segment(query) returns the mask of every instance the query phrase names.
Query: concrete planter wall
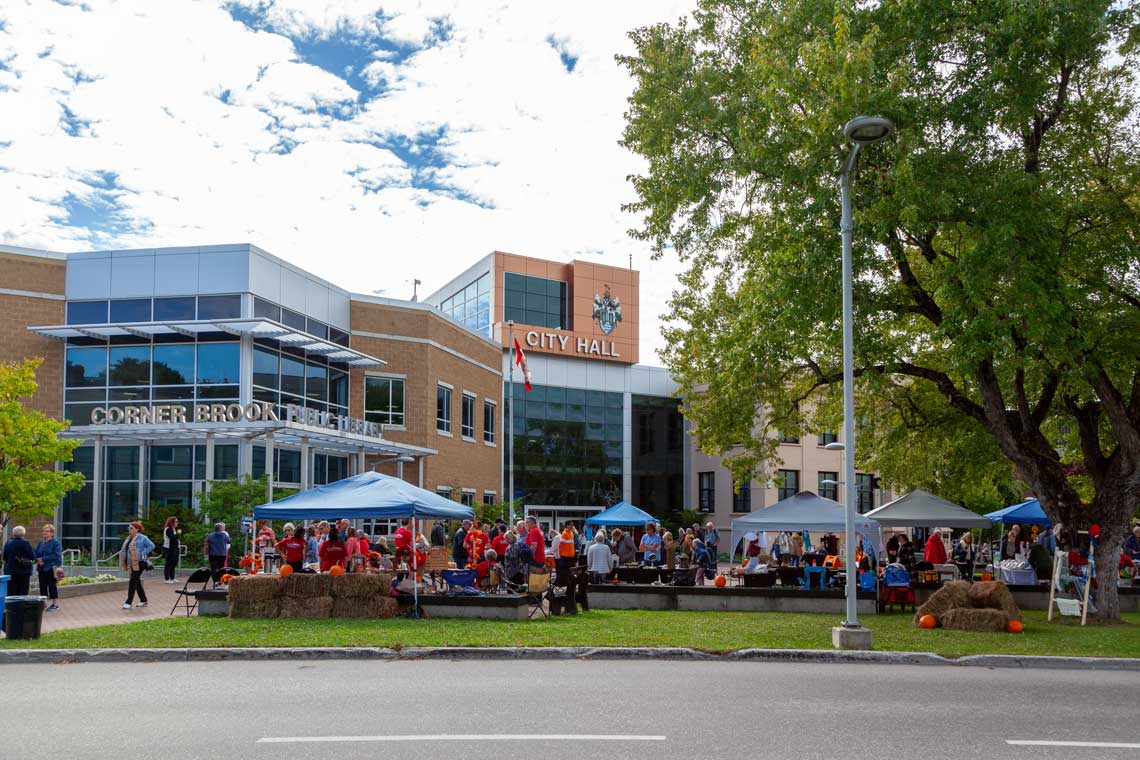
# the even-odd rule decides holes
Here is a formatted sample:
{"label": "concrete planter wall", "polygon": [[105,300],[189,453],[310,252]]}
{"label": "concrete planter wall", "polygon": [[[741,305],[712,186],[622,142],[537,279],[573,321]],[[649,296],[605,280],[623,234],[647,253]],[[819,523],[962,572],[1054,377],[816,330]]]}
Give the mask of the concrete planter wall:
{"label": "concrete planter wall", "polygon": [[59,588],[59,599],[66,599],[80,597],[88,595],[111,591],[127,591],[129,580],[118,580],[113,581],[61,586]]}
{"label": "concrete planter wall", "polygon": [[431,617],[450,618],[471,618],[509,620],[526,620],[528,616],[528,604],[525,598],[513,596],[453,597],[425,595],[420,597],[420,608]]}
{"label": "concrete planter wall", "polygon": [[[780,612],[814,612],[842,614],[845,610],[845,598],[841,592],[780,589],[694,587],[645,586],[597,584],[589,587],[590,607],[598,609],[619,609],[711,611]],[[875,594],[862,591],[858,596],[857,607],[859,614],[869,615],[877,612]]]}

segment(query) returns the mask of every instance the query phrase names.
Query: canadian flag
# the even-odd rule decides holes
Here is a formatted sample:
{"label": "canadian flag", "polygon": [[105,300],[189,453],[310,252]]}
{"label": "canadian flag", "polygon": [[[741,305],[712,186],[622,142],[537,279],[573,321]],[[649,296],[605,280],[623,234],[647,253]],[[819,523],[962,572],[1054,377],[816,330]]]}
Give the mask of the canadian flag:
{"label": "canadian flag", "polygon": [[531,374],[526,363],[525,355],[517,338],[514,339],[515,356],[515,364],[521,368],[524,380],[524,386],[526,391],[532,391],[531,378]]}

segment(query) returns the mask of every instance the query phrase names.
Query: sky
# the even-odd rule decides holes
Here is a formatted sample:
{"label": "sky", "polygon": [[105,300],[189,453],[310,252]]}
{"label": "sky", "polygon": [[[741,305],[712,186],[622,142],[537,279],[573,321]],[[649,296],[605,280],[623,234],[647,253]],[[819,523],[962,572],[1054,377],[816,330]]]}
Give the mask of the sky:
{"label": "sky", "polygon": [[642,0],[563,2],[377,2],[373,0],[253,0],[209,1],[8,0],[0,5],[0,244],[63,251],[251,242],[348,290],[408,299],[416,277],[425,296],[494,249],[560,261],[585,259],[641,270],[641,362],[659,365],[660,321],[681,265],[673,258],[651,263],[648,247],[626,234],[639,221],[620,209],[635,196],[626,176],[643,171],[643,162],[619,145],[631,80],[613,57],[633,50],[626,32],[647,24],[677,21],[693,2]]}

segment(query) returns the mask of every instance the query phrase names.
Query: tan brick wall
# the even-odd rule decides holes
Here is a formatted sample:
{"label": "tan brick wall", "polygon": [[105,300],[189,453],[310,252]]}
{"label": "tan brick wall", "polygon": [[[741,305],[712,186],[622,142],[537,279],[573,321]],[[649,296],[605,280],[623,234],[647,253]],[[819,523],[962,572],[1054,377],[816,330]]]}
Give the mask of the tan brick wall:
{"label": "tan brick wall", "polygon": [[[62,341],[37,335],[27,330],[28,326],[62,324],[65,320],[65,301],[27,295],[12,295],[0,293],[0,362],[16,362],[33,357],[42,357],[44,361],[37,374],[38,387],[30,407],[58,418],[62,413],[62,391],[64,346]],[[0,252],[0,289],[64,295],[65,264],[63,260]]]}
{"label": "tan brick wall", "polygon": [[[351,315],[352,330],[414,339],[400,340],[352,335],[352,347],[388,362],[385,366],[374,370],[352,370],[350,390],[350,415],[364,417],[364,379],[367,373],[405,375],[405,430],[388,429],[384,436],[392,441],[435,449],[440,453],[425,459],[424,487],[433,491],[439,486],[476,489],[475,502],[482,503],[484,491],[494,491],[501,498],[501,454],[504,438],[500,419],[502,387],[498,368],[501,354],[496,346],[459,327],[438,313],[417,309],[353,301]],[[436,387],[440,381],[452,386],[452,437],[439,434],[436,429]],[[463,391],[475,393],[475,441],[463,440],[460,434]],[[496,446],[483,443],[483,399],[492,399],[496,404]],[[404,479],[416,484],[419,473],[415,463],[404,466]],[[379,471],[396,475],[395,464],[383,465]],[[436,346],[442,346],[467,358],[460,358]]]}

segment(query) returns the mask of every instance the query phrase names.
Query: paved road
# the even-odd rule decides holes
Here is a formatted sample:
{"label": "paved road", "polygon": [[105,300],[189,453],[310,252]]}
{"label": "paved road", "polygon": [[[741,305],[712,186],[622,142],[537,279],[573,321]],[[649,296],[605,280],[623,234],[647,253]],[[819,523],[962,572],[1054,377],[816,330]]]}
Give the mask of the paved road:
{"label": "paved road", "polygon": [[[1106,759],[1140,757],[1140,681],[1135,674],[1049,670],[1024,671],[905,666],[617,661],[612,662],[431,661],[410,662],[262,662],[0,666],[0,757],[9,760],[153,757],[168,760],[223,758],[294,760],[393,758],[407,760],[527,757],[533,760],[763,758],[802,760],[856,758],[1025,758]],[[1008,745],[1006,739],[1116,742],[1136,747],[1053,747]],[[344,742],[294,741],[321,737],[368,737]],[[486,739],[504,733],[528,738]]]}

